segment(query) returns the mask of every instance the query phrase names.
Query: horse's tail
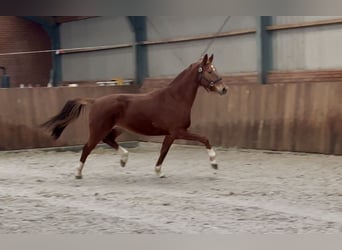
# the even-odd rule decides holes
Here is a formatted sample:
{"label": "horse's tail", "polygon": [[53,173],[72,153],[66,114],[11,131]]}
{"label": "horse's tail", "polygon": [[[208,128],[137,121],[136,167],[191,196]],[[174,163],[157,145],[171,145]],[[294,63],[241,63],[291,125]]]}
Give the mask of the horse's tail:
{"label": "horse's tail", "polygon": [[81,99],[76,99],[67,101],[63,108],[58,114],[54,116],[44,123],[39,126],[49,128],[47,129],[51,131],[51,136],[53,136],[56,140],[59,138],[63,131],[70,123],[78,118],[81,112],[85,105],[94,103],[95,99],[88,98],[85,98]]}

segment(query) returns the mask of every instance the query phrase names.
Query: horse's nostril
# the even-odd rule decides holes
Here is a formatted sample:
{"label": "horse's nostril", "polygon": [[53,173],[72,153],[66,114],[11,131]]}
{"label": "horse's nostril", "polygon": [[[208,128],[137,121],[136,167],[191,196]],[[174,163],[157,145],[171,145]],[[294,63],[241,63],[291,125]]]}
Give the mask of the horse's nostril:
{"label": "horse's nostril", "polygon": [[222,91],[223,94],[226,94],[227,93],[227,89],[225,88],[223,88]]}

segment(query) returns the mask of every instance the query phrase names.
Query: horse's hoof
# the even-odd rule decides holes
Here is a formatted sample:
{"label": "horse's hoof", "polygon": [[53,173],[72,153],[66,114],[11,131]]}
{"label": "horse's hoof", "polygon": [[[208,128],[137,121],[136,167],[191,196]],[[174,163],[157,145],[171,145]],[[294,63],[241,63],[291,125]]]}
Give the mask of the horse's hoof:
{"label": "horse's hoof", "polygon": [[75,179],[82,179],[82,175],[77,175],[76,174]]}
{"label": "horse's hoof", "polygon": [[166,178],[166,176],[162,173],[160,173],[159,176],[159,178]]}
{"label": "horse's hoof", "polygon": [[218,168],[218,164],[216,163],[212,163],[211,165],[213,169],[217,170]]}
{"label": "horse's hoof", "polygon": [[155,168],[155,172],[158,177],[161,178],[165,178],[166,176],[162,173],[161,172],[161,167],[157,166]]}
{"label": "horse's hoof", "polygon": [[121,167],[125,167],[126,163],[126,161],[120,160],[120,163]]}

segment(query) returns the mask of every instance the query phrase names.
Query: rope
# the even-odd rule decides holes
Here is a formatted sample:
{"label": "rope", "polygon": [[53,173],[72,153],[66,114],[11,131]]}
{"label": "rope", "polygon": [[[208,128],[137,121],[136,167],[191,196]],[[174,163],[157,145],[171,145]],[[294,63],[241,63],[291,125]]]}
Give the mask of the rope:
{"label": "rope", "polygon": [[131,47],[134,45],[130,44],[122,44],[120,45],[107,45],[99,46],[79,47],[75,48],[59,49],[44,50],[32,51],[16,52],[0,53],[0,56],[15,55],[27,54],[46,53],[50,53],[52,52],[58,54],[62,54],[66,52],[81,52],[85,50],[91,51],[92,50],[102,50],[109,49],[122,48]]}
{"label": "rope", "polygon": [[206,48],[202,54],[203,57],[204,55],[208,50],[211,46],[215,40],[215,39],[222,31],[224,27],[231,17],[232,16],[228,16],[223,23],[219,29],[215,34],[213,38],[211,39]]}
{"label": "rope", "polygon": [[[147,21],[159,36],[162,40],[164,37],[161,33],[156,27],[150,20],[151,19],[147,18]],[[180,62],[184,65],[186,65],[186,64],[182,58],[182,57],[178,55],[174,50],[173,53]]]}

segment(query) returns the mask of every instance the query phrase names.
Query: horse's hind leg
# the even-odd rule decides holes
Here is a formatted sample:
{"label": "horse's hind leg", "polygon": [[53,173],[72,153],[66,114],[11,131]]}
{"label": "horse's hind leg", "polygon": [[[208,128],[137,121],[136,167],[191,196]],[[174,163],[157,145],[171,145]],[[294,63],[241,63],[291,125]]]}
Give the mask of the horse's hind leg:
{"label": "horse's hind leg", "polygon": [[109,145],[119,152],[119,153],[121,157],[120,161],[120,165],[124,168],[128,160],[128,151],[117,143],[115,140],[122,132],[123,131],[119,131],[117,128],[113,128],[107,135],[103,140],[103,142]]}
{"label": "horse's hind leg", "polygon": [[77,170],[75,177],[77,179],[82,179],[82,172],[85,162],[87,158],[91,152],[96,146],[106,135],[110,130],[111,128],[112,127],[106,124],[106,128],[102,127],[96,127],[90,126],[88,142],[84,145],[81,156],[80,160],[80,164]]}
{"label": "horse's hind leg", "polygon": [[77,170],[75,177],[77,179],[82,179],[82,172],[85,162],[87,158],[91,152],[96,146],[100,140],[88,140],[88,141],[83,147],[81,156],[80,160],[80,164]]}

